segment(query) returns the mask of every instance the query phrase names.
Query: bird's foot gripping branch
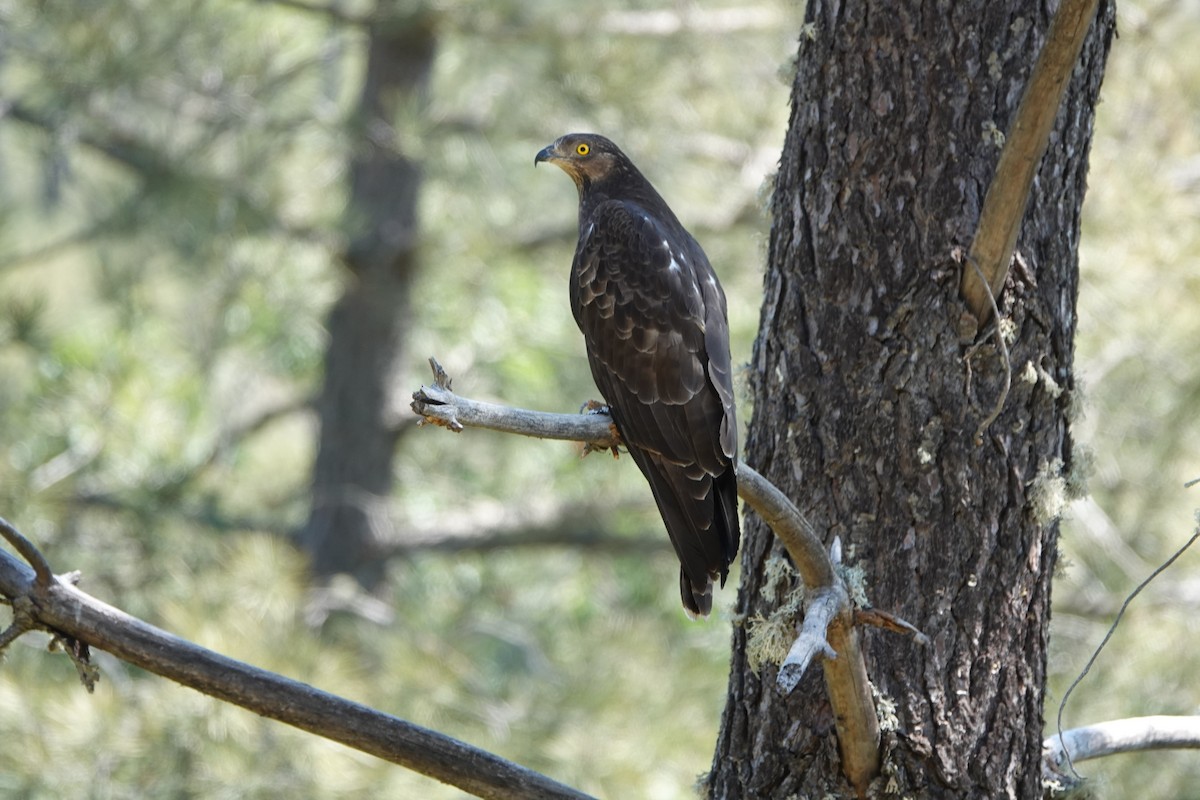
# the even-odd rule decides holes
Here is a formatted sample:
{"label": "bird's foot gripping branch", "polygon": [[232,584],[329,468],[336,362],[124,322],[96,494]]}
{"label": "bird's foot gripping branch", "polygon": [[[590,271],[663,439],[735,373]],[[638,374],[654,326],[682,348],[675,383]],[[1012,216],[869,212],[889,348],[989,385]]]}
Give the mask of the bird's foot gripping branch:
{"label": "bird's foot gripping branch", "polygon": [[[879,725],[857,633],[855,611],[833,561],[808,521],[780,490],[749,466],[739,462],[736,469],[738,495],[761,517],[786,547],[807,588],[804,620],[798,627],[798,637],[779,670],[778,683],[784,692],[792,690],[816,656],[823,658],[825,684],[834,713],[845,773],[853,785],[862,792],[879,771]],[[451,392],[451,380],[436,359],[430,359],[435,381],[413,393],[412,409],[426,422],[458,432],[469,426],[529,436],[580,442],[597,449],[613,449],[621,442],[610,418],[600,413],[558,414],[512,408],[468,399]],[[871,622],[869,615],[861,620]]]}

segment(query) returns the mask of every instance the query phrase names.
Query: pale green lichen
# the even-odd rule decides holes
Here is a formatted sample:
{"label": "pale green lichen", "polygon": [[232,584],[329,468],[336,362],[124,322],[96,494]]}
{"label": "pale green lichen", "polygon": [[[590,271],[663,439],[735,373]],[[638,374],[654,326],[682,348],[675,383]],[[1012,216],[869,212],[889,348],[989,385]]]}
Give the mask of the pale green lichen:
{"label": "pale green lichen", "polygon": [[778,82],[784,86],[791,87],[796,78],[797,70],[797,62],[795,58],[791,58],[779,65],[775,76]]}
{"label": "pale green lichen", "polygon": [[1044,777],[1042,781],[1043,797],[1049,800],[1094,800],[1097,796],[1092,787],[1092,782],[1082,778],[1075,778],[1063,775],[1059,775],[1052,777]]}
{"label": "pale green lichen", "polygon": [[1027,496],[1030,510],[1035,521],[1043,525],[1052,523],[1060,517],[1068,502],[1066,480],[1063,474],[1063,463],[1060,457],[1041,461],[1035,478],[1029,482]]}
{"label": "pale green lichen", "polygon": [[1069,424],[1073,424],[1078,420],[1082,420],[1086,413],[1085,392],[1082,381],[1076,378],[1071,389],[1067,392],[1066,415]]}
{"label": "pale green lichen", "polygon": [[881,733],[886,733],[900,730],[900,721],[896,711],[896,703],[892,698],[881,691],[872,683],[871,688]]}
{"label": "pale green lichen", "polygon": [[765,215],[769,217],[772,212],[774,196],[778,175],[777,170],[765,174],[756,191],[755,196],[756,207]]}
{"label": "pale green lichen", "polygon": [[786,618],[776,610],[768,619],[759,614],[750,619],[746,626],[747,631],[746,654],[749,667],[757,675],[761,675],[762,667],[767,664],[781,664],[786,657],[795,636],[795,626],[791,618]]}
{"label": "pale green lichen", "polygon": [[992,144],[997,147],[1003,147],[1006,139],[1005,135],[992,120],[986,120],[982,126],[982,137],[984,141]]}
{"label": "pale green lichen", "polygon": [[997,322],[997,329],[1005,344],[1011,346],[1015,342],[1018,331],[1017,325],[1011,318],[1003,317]]}
{"label": "pale green lichen", "polygon": [[1047,370],[1039,366],[1038,369],[1038,374],[1042,381],[1044,388],[1052,398],[1059,398],[1063,393],[1064,389]]}
{"label": "pale green lichen", "polygon": [[763,582],[760,588],[760,597],[769,602],[774,601],[792,588],[798,576],[798,572],[789,560],[779,555],[773,555],[764,563]]}
{"label": "pale green lichen", "polygon": [[941,445],[944,438],[944,426],[941,418],[934,416],[925,426],[922,431],[922,437],[917,449],[918,462],[923,465],[928,465],[936,460],[937,452]]}
{"label": "pale green lichen", "polygon": [[855,606],[862,608],[870,607],[866,592],[866,577],[865,570],[859,565],[838,564],[835,568],[841,579],[851,600]]}
{"label": "pale green lichen", "polygon": [[1055,563],[1053,576],[1057,579],[1065,578],[1075,564],[1065,553],[1061,546],[1057,550],[1057,557]]}
{"label": "pale green lichen", "polygon": [[1002,76],[1002,72],[999,53],[992,51],[987,60],[988,73],[993,80],[998,81]]}
{"label": "pale green lichen", "polygon": [[1089,492],[1088,487],[1089,480],[1095,469],[1095,459],[1093,451],[1085,445],[1076,442],[1073,446],[1070,464],[1065,475],[1065,492],[1068,500],[1075,500],[1088,496]]}
{"label": "pale green lichen", "polygon": [[[747,662],[752,670],[758,675],[765,664],[782,664],[796,636],[796,621],[801,614],[804,595],[803,586],[798,587],[784,594],[782,603],[772,611],[768,617],[757,614],[745,621]],[[796,571],[784,558],[775,557],[769,560],[764,568],[765,580],[761,591],[765,600],[773,600],[778,590]]]}
{"label": "pale green lichen", "polygon": [[1032,361],[1026,361],[1025,365],[1018,377],[1020,381],[1030,384],[1036,384],[1038,380],[1038,373],[1036,368]]}

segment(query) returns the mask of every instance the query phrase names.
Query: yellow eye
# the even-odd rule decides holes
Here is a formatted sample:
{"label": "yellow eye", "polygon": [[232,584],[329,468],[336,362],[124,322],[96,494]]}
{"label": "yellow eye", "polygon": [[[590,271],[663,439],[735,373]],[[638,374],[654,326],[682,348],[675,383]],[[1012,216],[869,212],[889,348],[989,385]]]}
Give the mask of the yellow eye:
{"label": "yellow eye", "polygon": [[575,151],[579,156],[585,156],[589,154],[590,150],[590,146],[586,143],[581,142],[576,146]]}

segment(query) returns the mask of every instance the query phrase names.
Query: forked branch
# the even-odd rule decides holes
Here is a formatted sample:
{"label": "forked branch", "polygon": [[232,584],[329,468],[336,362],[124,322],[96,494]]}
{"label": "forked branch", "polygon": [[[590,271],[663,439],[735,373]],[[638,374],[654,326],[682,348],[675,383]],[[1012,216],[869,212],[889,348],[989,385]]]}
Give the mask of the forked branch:
{"label": "forked branch", "polygon": [[[849,600],[830,557],[808,521],[780,490],[749,466],[737,463],[738,495],[763,518],[787,549],[808,590],[808,604],[797,642],[779,674],[779,683],[786,692],[795,686],[814,656],[822,655],[826,687],[834,712],[845,774],[861,795],[879,770],[879,726]],[[413,396],[413,410],[427,422],[458,432],[469,426],[535,437],[582,442],[595,449],[612,449],[621,443],[610,416],[602,414],[555,414],[513,408],[463,398],[450,390],[451,381],[436,359],[430,358],[435,383],[420,388]]]}
{"label": "forked branch", "polygon": [[87,667],[87,645],[103,650],[120,659],[224,701],[403,766],[483,798],[587,800],[589,796],[479,748],[293,680],[232,659],[169,634],[81,592],[64,579],[52,575],[44,557],[9,524],[0,520],[0,533],[40,570],[36,573],[4,550],[0,550],[0,592],[13,602],[14,624],[0,635],[0,644],[7,644],[28,629],[45,628],[64,641],[82,675]]}

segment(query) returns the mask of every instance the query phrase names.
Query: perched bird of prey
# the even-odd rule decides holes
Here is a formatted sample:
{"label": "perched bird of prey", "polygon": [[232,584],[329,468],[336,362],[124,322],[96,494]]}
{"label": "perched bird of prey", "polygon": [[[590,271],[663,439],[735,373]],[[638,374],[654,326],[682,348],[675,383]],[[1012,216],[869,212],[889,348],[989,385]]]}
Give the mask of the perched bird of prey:
{"label": "perched bird of prey", "polygon": [[570,296],[572,311],[585,340],[592,374],[627,449],[648,482],[681,565],[680,584],[683,605],[690,616],[705,616],[711,611],[713,578],[725,581],[740,539],[735,472],[737,437],[725,295],[705,254],[652,185],[613,142],[596,134],[567,134],[536,154],[535,163],[550,162],[562,168],[577,186],[579,195],[579,238],[571,271]]}

